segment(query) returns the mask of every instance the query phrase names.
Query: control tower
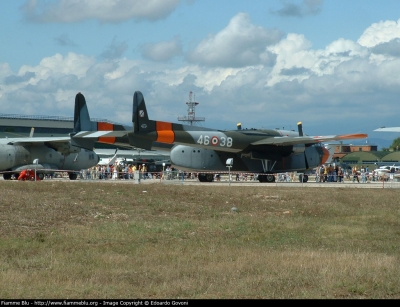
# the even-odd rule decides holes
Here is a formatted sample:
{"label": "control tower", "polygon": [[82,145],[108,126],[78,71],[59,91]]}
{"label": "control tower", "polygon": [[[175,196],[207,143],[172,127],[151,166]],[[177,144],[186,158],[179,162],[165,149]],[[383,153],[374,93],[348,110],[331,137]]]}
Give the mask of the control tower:
{"label": "control tower", "polygon": [[195,106],[199,104],[199,103],[192,100],[193,93],[194,92],[190,91],[189,96],[189,101],[185,103],[188,105],[188,115],[183,117],[178,117],[178,120],[181,121],[188,123],[191,125],[205,121],[205,118],[203,117],[196,117],[195,114]]}

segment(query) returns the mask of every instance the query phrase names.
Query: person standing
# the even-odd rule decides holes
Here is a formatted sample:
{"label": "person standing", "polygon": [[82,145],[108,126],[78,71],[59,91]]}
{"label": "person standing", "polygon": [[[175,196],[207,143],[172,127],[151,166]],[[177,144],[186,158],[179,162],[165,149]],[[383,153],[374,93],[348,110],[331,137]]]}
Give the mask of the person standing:
{"label": "person standing", "polygon": [[365,169],[362,165],[360,170],[361,176],[361,180],[362,178],[361,182],[363,183],[366,183],[366,174]]}
{"label": "person standing", "polygon": [[337,174],[337,181],[340,183],[344,182],[344,173],[342,167],[338,167]]}
{"label": "person standing", "polygon": [[118,179],[118,170],[117,163],[115,163],[113,168],[113,172],[112,179],[114,180]]}
{"label": "person standing", "polygon": [[360,182],[358,177],[358,173],[357,166],[354,166],[352,170],[353,180],[351,181],[355,182],[356,179],[358,183]]}

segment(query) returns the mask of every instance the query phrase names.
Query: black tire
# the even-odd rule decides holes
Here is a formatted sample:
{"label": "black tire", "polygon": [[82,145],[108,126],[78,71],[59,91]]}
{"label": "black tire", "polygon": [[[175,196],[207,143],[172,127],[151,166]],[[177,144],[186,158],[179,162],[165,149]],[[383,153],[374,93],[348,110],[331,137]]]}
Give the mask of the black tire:
{"label": "black tire", "polygon": [[200,182],[205,182],[206,178],[205,180],[205,174],[198,174],[198,178]]}
{"label": "black tire", "polygon": [[69,174],[69,179],[72,180],[76,180],[78,176],[78,174],[76,173],[69,173],[68,176]]}
{"label": "black tire", "polygon": [[214,174],[206,174],[206,182],[212,182],[214,179]]}
{"label": "black tire", "polygon": [[3,179],[6,180],[11,180],[11,178],[13,174],[11,173],[3,173]]}
{"label": "black tire", "polygon": [[263,175],[258,175],[258,180],[263,183],[264,182],[271,183],[275,182],[275,176],[272,174],[261,174]]}
{"label": "black tire", "polygon": [[264,176],[266,177],[266,182],[271,183],[275,182],[275,176],[272,174],[268,174]]}
{"label": "black tire", "polygon": [[198,174],[198,178],[200,182],[212,182],[214,178],[214,174]]}

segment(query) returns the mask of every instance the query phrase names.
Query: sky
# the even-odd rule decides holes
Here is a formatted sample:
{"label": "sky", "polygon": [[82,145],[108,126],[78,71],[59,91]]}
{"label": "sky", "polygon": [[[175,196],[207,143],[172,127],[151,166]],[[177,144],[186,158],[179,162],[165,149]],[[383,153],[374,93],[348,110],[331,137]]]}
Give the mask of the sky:
{"label": "sky", "polygon": [[143,93],[150,119],[174,122],[188,114],[188,101],[197,102],[194,116],[206,119],[198,125],[218,129],[235,129],[238,122],[245,128],[276,128],[297,130],[297,122],[302,122],[304,133],[310,135],[326,135],[356,133],[368,133],[369,139],[356,142],[388,147],[400,133],[374,132],[379,127],[400,126],[400,0],[135,0],[14,0],[0,2],[0,113],[9,114],[59,116],[73,117],[75,95],[80,92],[85,96],[91,117],[104,119],[131,126],[133,93],[137,90]]}

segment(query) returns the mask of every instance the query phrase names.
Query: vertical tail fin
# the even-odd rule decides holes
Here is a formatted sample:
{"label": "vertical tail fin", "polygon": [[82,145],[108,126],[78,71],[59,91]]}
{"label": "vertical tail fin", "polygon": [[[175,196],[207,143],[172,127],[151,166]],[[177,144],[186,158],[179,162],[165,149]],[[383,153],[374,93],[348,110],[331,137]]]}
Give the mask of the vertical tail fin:
{"label": "vertical tail fin", "polygon": [[[85,97],[79,92],[75,97],[74,120],[74,127],[73,131],[70,136],[72,136],[82,131],[91,131],[93,128],[92,122],[91,122],[88,109],[86,103]],[[71,143],[76,146],[91,150],[94,148],[95,141],[92,139],[87,139],[85,140],[81,139],[71,138]]]}
{"label": "vertical tail fin", "polygon": [[135,91],[133,99],[133,112],[132,116],[133,130],[134,132],[138,132],[143,128],[147,128],[145,127],[151,128],[148,126],[150,123],[146,107],[145,101],[143,95],[140,91]]}
{"label": "vertical tail fin", "polygon": [[85,97],[79,92],[76,96],[75,100],[74,119],[74,133],[77,133],[81,131],[90,131],[92,127],[92,125],[90,119],[89,112],[86,103]]}
{"label": "vertical tail fin", "polygon": [[147,149],[151,149],[153,141],[145,137],[140,137],[140,134],[144,135],[147,134],[155,133],[154,138],[157,134],[156,121],[150,120],[149,119],[145,102],[143,95],[140,91],[135,91],[133,98],[133,110],[132,117],[133,129],[134,135],[130,135],[130,144],[140,148]]}

